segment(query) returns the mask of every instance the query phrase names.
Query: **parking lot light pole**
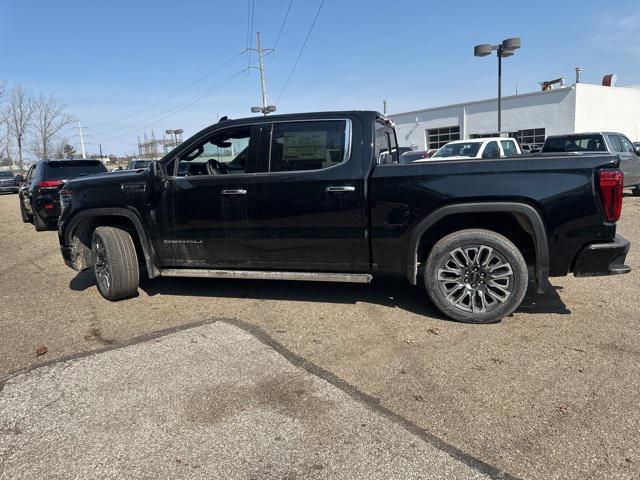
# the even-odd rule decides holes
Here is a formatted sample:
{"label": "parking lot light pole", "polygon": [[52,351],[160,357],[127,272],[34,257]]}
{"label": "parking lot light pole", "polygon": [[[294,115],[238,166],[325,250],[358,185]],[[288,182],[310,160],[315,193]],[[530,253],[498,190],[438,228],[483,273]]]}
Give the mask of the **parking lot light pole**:
{"label": "parking lot light pole", "polygon": [[488,44],[479,44],[474,47],[474,56],[483,57],[490,55],[493,51],[497,51],[498,63],[498,95],[497,99],[498,123],[498,134],[502,134],[501,115],[501,111],[502,107],[501,103],[502,99],[501,85],[502,81],[502,59],[513,55],[517,49],[521,48],[521,39],[518,37],[504,39],[500,44],[496,45]]}

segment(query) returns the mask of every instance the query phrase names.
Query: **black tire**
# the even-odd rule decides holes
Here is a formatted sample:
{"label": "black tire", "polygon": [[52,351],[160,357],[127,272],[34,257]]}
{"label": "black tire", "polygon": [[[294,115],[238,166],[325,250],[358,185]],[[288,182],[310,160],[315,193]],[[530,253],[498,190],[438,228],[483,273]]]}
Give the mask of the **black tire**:
{"label": "black tire", "polygon": [[494,323],[511,314],[521,303],[528,287],[528,273],[526,263],[518,248],[504,236],[489,230],[471,229],[455,232],[444,237],[435,244],[428,257],[425,270],[425,284],[428,295],[434,304],[444,315],[455,320],[471,323]]}
{"label": "black tire", "polygon": [[24,206],[22,199],[19,199],[21,216],[23,223],[30,223],[33,221],[33,217],[27,212]]}
{"label": "black tire", "polygon": [[632,195],[635,196],[640,196],[640,185],[638,185],[632,188]]}
{"label": "black tire", "polygon": [[139,265],[134,243],[130,234],[122,229],[106,226],[95,228],[91,243],[94,274],[98,290],[105,299],[115,301],[136,295],[139,284]]}
{"label": "black tire", "polygon": [[33,221],[35,228],[36,231],[45,231],[49,229],[50,227],[47,221],[43,220],[37,212],[34,212],[32,216],[33,217]]}

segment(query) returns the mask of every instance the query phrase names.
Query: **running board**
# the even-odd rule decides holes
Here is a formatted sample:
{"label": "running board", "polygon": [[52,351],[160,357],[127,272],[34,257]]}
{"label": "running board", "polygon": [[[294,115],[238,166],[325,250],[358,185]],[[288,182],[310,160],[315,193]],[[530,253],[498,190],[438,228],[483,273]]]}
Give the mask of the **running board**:
{"label": "running board", "polygon": [[178,269],[162,269],[159,274],[164,277],[187,277],[210,278],[252,279],[275,280],[304,281],[329,282],[356,283],[370,283],[372,280],[372,274],[342,273],[306,272],[284,271],[267,271],[233,270],[203,269],[189,268],[185,269],[182,268]]}

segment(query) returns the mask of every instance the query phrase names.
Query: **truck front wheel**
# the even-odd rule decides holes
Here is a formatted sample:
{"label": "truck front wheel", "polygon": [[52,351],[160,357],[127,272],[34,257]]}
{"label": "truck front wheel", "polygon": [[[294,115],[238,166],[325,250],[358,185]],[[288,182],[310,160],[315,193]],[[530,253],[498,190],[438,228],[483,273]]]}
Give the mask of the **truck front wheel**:
{"label": "truck front wheel", "polygon": [[470,229],[455,232],[444,237],[435,244],[428,257],[425,270],[425,283],[427,292],[432,301],[441,312],[452,319],[472,323],[489,323],[496,322],[512,313],[521,303],[528,285],[528,274],[525,260],[516,246],[505,237],[492,231],[477,229]]}
{"label": "truck front wheel", "polygon": [[133,296],[137,293],[139,282],[139,269],[137,256],[134,243],[130,234],[122,229],[106,226],[95,228],[91,241],[93,266],[97,287],[102,296],[108,300],[114,301]]}

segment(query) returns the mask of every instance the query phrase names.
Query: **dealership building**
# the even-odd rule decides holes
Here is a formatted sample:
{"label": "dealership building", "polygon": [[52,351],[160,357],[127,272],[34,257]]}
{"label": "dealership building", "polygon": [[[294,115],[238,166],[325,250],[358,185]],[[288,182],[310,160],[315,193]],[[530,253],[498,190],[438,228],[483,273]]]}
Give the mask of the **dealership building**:
{"label": "dealership building", "polygon": [[[540,145],[548,135],[593,131],[613,131],[623,133],[633,142],[640,141],[640,86],[622,87],[577,83],[570,86],[560,86],[553,89],[502,97],[502,135],[517,138],[521,144]],[[389,115],[396,125],[398,143],[402,146],[410,146],[415,150],[439,148],[449,141],[482,137],[497,136],[497,99],[490,99],[417,110]]]}

